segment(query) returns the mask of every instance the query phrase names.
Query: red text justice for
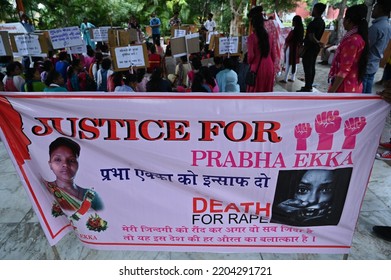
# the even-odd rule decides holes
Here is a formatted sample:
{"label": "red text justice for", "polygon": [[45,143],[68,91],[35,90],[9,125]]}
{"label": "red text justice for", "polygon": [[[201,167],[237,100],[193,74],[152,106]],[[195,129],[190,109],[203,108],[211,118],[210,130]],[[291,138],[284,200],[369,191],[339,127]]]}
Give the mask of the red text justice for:
{"label": "red text justice for", "polygon": [[[32,127],[32,132],[38,136],[46,136],[51,134],[55,131],[65,136],[82,139],[93,140],[103,137],[104,140],[140,140],[155,141],[159,140],[168,141],[186,141],[190,140],[190,132],[185,130],[190,127],[190,122],[186,120],[144,120],[126,119],[84,118],[36,117],[39,124]],[[240,142],[249,140],[252,142],[264,142],[268,141],[274,143],[279,143],[282,139],[277,133],[278,129],[281,127],[280,123],[272,121],[253,121],[249,122],[236,120],[231,122],[219,121],[208,121],[197,121],[201,125],[201,129],[199,141],[214,141],[217,136],[222,135],[228,140],[234,142]]]}

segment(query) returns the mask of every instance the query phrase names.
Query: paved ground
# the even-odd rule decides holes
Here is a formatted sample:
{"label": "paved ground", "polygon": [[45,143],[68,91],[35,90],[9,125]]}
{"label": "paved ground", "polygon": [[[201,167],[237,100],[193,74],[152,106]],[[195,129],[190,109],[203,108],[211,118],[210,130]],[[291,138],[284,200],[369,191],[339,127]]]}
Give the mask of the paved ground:
{"label": "paved ground", "polygon": [[[329,73],[330,65],[321,65],[317,63],[316,66],[316,72],[314,84],[315,90],[322,92],[327,92],[328,86],[327,78]],[[278,83],[276,87],[281,86],[285,91],[293,92],[301,88],[305,84],[301,81],[304,81],[304,73],[303,68],[301,63],[297,65],[297,80],[294,84],[289,82],[286,84]],[[383,72],[383,70],[381,67],[375,76],[375,81],[380,80]],[[381,86],[375,84],[373,90],[375,92],[383,90]],[[278,80],[282,80],[282,76],[278,79]]]}

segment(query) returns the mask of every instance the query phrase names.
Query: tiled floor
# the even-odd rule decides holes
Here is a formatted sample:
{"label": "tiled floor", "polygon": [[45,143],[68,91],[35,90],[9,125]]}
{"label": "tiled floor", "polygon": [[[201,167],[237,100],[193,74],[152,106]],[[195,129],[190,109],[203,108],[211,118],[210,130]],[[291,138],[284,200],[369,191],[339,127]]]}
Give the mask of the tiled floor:
{"label": "tiled floor", "polygon": [[[0,259],[5,260],[67,259],[78,260],[91,259],[89,260],[102,259],[106,260],[113,259],[151,260],[188,260],[195,259],[199,260],[212,259],[221,260],[238,259],[242,260],[301,259],[342,259],[343,255],[321,254],[290,254],[252,253],[232,254],[177,252],[114,251],[98,251],[84,247],[73,234],[69,234],[54,247],[49,246],[29,200],[2,142],[0,142]],[[375,160],[371,177],[354,236],[351,251],[348,258],[355,260],[391,260],[391,242],[384,241],[374,236],[371,231],[373,225],[391,225],[391,166],[382,161]],[[277,83],[275,91],[293,91],[300,88],[303,83],[298,82],[282,86]],[[327,70],[326,66],[320,72]],[[389,132],[388,125],[385,132]],[[390,136],[385,134],[385,138]]]}

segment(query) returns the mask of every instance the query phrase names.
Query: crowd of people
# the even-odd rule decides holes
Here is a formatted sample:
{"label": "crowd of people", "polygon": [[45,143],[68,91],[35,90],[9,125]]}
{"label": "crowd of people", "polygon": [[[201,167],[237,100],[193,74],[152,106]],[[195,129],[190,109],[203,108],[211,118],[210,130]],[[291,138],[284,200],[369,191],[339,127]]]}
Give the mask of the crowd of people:
{"label": "crowd of people", "polygon": [[[292,23],[292,29],[286,38],[285,45],[280,43],[280,31],[274,20],[265,17],[262,6],[253,7],[248,14],[252,32],[247,39],[247,52],[239,56],[215,56],[213,51],[209,51],[207,38],[200,52],[176,58],[172,56],[170,43],[165,49],[161,46],[160,33],[161,20],[152,12],[149,25],[152,30],[152,41],[147,43],[149,68],[131,68],[125,71],[113,71],[113,61],[109,54],[88,40],[88,29],[94,26],[85,19],[81,28],[87,43],[87,55],[71,55],[62,50],[26,67],[14,60],[7,65],[5,75],[0,80],[0,90],[18,92],[98,91],[105,92],[206,92],[214,93],[223,92],[272,92],[281,68],[286,71],[281,83],[294,82],[296,78],[297,64],[302,61],[305,79],[305,84],[298,92],[312,92],[316,70],[315,66],[319,53],[322,52],[320,64],[331,64],[328,80],[329,84],[328,93],[371,93],[376,73],[383,53],[389,43],[391,36],[391,29],[389,21],[391,7],[390,0],[377,0],[371,13],[373,21],[370,27],[367,19],[368,7],[363,4],[347,7],[342,25],[346,33],[340,41],[334,34],[325,45],[321,40],[326,27],[322,17],[327,5],[320,3],[315,4],[312,11],[313,18],[304,32],[303,19],[299,16],[294,16]],[[202,28],[208,32],[214,32],[217,28],[211,12]],[[391,55],[386,66],[381,83],[385,83],[390,79]],[[391,238],[391,227],[374,227],[379,234]],[[176,27],[182,23],[176,12],[169,22],[169,27]],[[128,27],[137,29],[140,33],[140,26],[135,18],[131,16]],[[251,71],[256,77],[254,83],[249,83],[247,77]]]}

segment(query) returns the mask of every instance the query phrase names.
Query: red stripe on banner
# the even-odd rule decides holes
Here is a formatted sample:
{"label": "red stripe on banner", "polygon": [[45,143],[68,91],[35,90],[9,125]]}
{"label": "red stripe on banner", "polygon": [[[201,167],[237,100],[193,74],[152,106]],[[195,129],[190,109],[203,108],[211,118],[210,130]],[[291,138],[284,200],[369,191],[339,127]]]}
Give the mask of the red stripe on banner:
{"label": "red stripe on banner", "polygon": [[78,98],[87,99],[91,98],[96,99],[171,99],[176,100],[181,99],[185,100],[189,99],[222,100],[378,100],[383,99],[379,96],[375,95],[370,95],[340,96],[335,95],[325,96],[294,96],[290,95],[284,96],[243,96],[239,95],[231,96],[222,96],[216,95],[202,96],[196,95],[190,96],[182,95],[184,96],[162,95],[82,95],[78,94],[56,95],[3,95],[5,96],[17,99],[41,99],[39,98],[48,99],[61,99]]}

